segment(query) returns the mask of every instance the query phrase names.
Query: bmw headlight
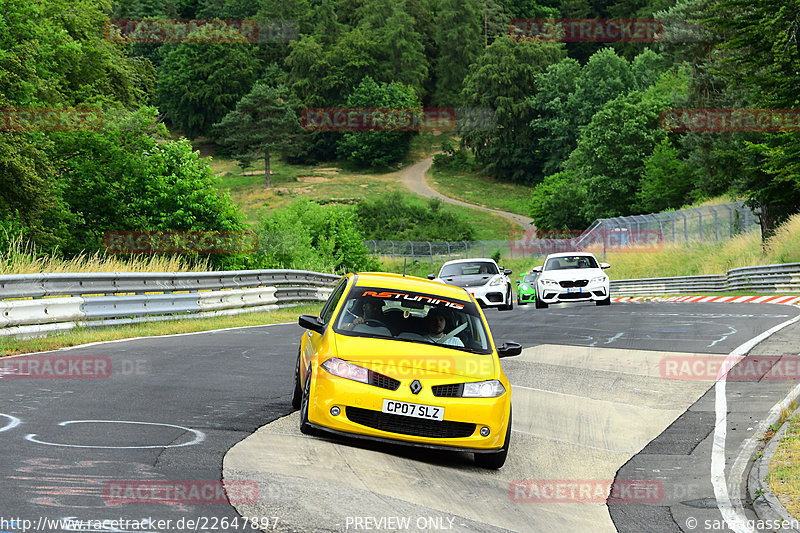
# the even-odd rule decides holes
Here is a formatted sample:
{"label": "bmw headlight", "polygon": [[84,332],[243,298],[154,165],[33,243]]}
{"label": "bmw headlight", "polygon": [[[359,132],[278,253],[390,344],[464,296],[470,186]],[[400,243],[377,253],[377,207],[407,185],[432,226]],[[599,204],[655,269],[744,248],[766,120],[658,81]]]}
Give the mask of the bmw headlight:
{"label": "bmw headlight", "polygon": [[558,286],[558,282],[554,281],[556,280],[547,279],[543,279],[539,281],[545,286]]}
{"label": "bmw headlight", "polygon": [[488,284],[491,286],[498,286],[503,284],[503,280],[501,276],[497,276]]}
{"label": "bmw headlight", "polygon": [[369,379],[369,371],[365,368],[358,366],[335,357],[332,357],[321,364],[321,367],[331,374],[340,377],[364,383],[368,383]]}
{"label": "bmw headlight", "polygon": [[462,397],[476,397],[489,398],[501,396],[505,391],[504,386],[497,380],[491,380],[489,381],[471,383],[465,383],[463,390]]}
{"label": "bmw headlight", "polygon": [[608,279],[607,276],[597,276],[599,277],[592,278],[590,281],[590,283],[594,284],[595,283],[603,283]]}

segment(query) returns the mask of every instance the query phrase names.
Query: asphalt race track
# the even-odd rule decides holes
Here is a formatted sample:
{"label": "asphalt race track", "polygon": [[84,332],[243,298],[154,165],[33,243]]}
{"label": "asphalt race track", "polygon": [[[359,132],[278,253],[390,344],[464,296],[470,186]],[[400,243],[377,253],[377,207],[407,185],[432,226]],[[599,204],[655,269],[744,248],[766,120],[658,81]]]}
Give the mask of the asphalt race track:
{"label": "asphalt race track", "polygon": [[[514,388],[514,422],[511,452],[503,470],[492,472],[474,468],[469,454],[430,453],[403,447],[376,446],[300,435],[289,401],[300,327],[279,325],[100,344],[3,361],[0,379],[0,531],[127,531],[256,531],[242,517],[258,519],[258,529],[302,531],[382,530],[521,531],[685,531],[685,517],[694,512],[720,519],[711,482],[710,443],[714,426],[714,379],[665,379],[664,364],[726,354],[755,336],[800,314],[797,308],[778,305],[632,303],[598,307],[585,303],[534,310],[530,304],[510,312],[486,311],[496,343],[514,339],[527,348],[521,356],[502,360]],[[728,455],[732,473],[739,453],[770,408],[784,397],[794,382],[729,383]],[[614,479],[651,481],[659,491],[605,505],[605,498],[576,501],[536,499],[537,491],[581,482],[594,493],[608,490]],[[93,379],[34,379],[12,369],[25,369],[24,361],[41,356],[108,362],[110,371]],[[238,483],[243,492],[229,494],[234,506],[211,492],[152,495],[152,487],[211,487],[224,477]],[[775,335],[785,355],[798,353],[796,329]],[[44,524],[43,519],[81,518],[84,524]],[[757,348],[772,355],[769,341]],[[148,493],[129,488],[151,488]]]}

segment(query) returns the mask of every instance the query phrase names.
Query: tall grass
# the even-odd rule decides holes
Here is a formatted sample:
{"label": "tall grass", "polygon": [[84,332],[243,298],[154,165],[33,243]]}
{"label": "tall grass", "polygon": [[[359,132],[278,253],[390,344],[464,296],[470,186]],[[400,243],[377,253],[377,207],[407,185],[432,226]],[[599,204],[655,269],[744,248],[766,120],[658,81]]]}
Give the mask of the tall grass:
{"label": "tall grass", "polygon": [[[763,245],[758,232],[739,235],[721,242],[691,242],[684,244],[667,243],[661,250],[653,252],[610,252],[606,254],[606,261],[613,266],[608,272],[611,279],[627,279],[695,275],[721,274],[733,268],[779,263],[800,262],[800,214],[794,216],[777,230],[774,236]],[[602,257],[602,249],[597,256]]]}
{"label": "tall grass", "polygon": [[32,244],[24,242],[19,237],[9,242],[7,250],[0,249],[0,274],[53,273],[121,272],[171,272],[206,271],[210,269],[207,257],[175,256],[159,256],[155,255],[126,257],[110,255],[104,252],[97,252],[93,254],[80,254],[70,259],[65,259],[55,254],[44,254]]}

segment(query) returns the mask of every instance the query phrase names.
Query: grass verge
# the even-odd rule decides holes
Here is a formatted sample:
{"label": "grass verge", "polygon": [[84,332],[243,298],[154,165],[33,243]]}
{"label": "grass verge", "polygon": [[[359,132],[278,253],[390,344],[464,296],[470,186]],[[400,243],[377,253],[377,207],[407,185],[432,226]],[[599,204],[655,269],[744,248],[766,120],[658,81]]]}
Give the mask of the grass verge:
{"label": "grass verge", "polygon": [[0,337],[0,357],[10,355],[52,350],[89,343],[147,336],[155,336],[195,332],[235,327],[252,326],[290,322],[296,322],[299,314],[318,314],[322,305],[321,301],[319,304],[305,304],[300,306],[272,311],[248,313],[237,315],[195,319],[171,320],[160,322],[151,322],[119,326],[88,328],[82,328],[46,337],[20,340],[7,337]]}
{"label": "grass verge", "polygon": [[770,487],[790,514],[796,517],[800,517],[800,414],[788,421],[789,426],[780,441],[776,451],[770,462],[768,480]]}
{"label": "grass verge", "polygon": [[528,186],[495,180],[478,172],[461,172],[445,169],[431,168],[427,175],[427,183],[434,189],[444,195],[472,204],[513,213],[529,216],[529,207],[530,199],[533,188]]}

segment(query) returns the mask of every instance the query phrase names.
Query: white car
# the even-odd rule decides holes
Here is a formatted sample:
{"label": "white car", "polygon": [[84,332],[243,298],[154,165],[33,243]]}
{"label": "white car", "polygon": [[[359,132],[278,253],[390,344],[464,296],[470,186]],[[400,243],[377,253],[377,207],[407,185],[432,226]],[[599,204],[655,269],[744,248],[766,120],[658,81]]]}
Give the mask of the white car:
{"label": "white car", "polygon": [[512,270],[499,268],[495,261],[489,258],[477,258],[448,261],[442,267],[438,275],[430,274],[428,278],[441,283],[465,288],[474,297],[481,307],[495,307],[501,310],[513,310],[513,302],[512,283],[508,276],[512,274]]}
{"label": "white car", "polygon": [[598,306],[605,305],[610,305],[610,280],[603,270],[611,266],[607,263],[599,263],[593,254],[584,252],[568,252],[547,255],[543,266],[536,267],[532,270],[540,273],[536,286],[536,294],[535,305],[537,309],[547,308],[549,304],[568,302],[587,302],[594,301]]}

